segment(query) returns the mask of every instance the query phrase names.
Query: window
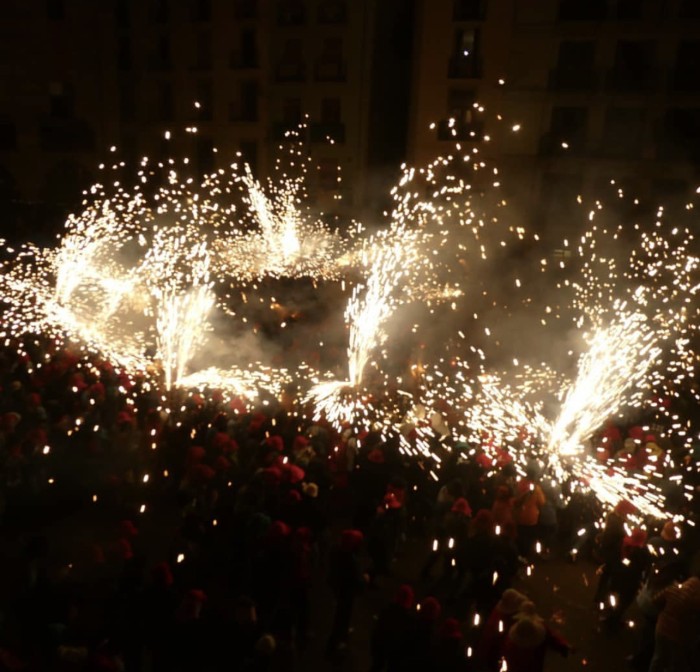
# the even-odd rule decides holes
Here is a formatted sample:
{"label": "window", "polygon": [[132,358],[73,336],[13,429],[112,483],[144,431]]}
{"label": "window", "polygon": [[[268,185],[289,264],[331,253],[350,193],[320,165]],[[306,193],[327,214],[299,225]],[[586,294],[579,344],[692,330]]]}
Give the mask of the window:
{"label": "window", "polygon": [[607,0],[560,0],[559,5],[559,19],[563,21],[599,21],[605,19],[607,12]]}
{"label": "window", "polygon": [[206,22],[211,21],[212,11],[212,7],[211,0],[191,0],[192,3],[191,8],[191,17],[193,21]]}
{"label": "window", "polygon": [[298,62],[303,60],[303,52],[301,39],[296,38],[286,39],[283,54],[283,60],[287,61]]}
{"label": "window", "polygon": [[73,89],[70,85],[59,82],[55,82],[50,84],[49,93],[49,97],[50,117],[58,119],[67,119],[74,117],[74,94]]}
{"label": "window", "polygon": [[149,15],[150,13],[150,20],[155,23],[167,23],[169,19],[169,0],[151,0]]}
{"label": "window", "polygon": [[132,67],[131,40],[129,34],[120,34],[117,38],[117,62],[119,70],[125,71],[126,70],[130,70]]}
{"label": "window", "polygon": [[119,85],[119,107],[120,117],[123,122],[130,122],[135,119],[136,105],[136,98],[134,84],[132,80],[128,79],[120,82]]}
{"label": "window", "polygon": [[592,41],[562,41],[559,46],[557,65],[550,75],[550,85],[552,89],[567,90],[585,90],[591,88],[595,82],[595,73],[594,68],[596,43]]}
{"label": "window", "polygon": [[206,32],[197,34],[196,39],[194,65],[196,69],[205,70],[210,70],[212,67],[212,38],[211,33]]}
{"label": "window", "polygon": [[643,144],[646,121],[646,113],[644,108],[618,107],[609,107],[606,111],[601,150],[603,153],[616,156],[627,156],[632,157],[638,155]]}
{"label": "window", "polygon": [[283,106],[283,117],[284,123],[290,127],[296,127],[302,122],[302,107],[300,98],[285,98]]}
{"label": "window", "polygon": [[456,21],[473,21],[482,20],[484,17],[484,0],[453,0],[453,19]]}
{"label": "window", "polygon": [[8,119],[0,118],[0,151],[13,150],[17,148],[17,135],[15,123]]}
{"label": "window", "polygon": [[201,79],[196,82],[196,90],[197,96],[196,100],[200,106],[198,110],[197,118],[201,120],[211,120],[213,117],[214,97],[212,81],[209,79]]}
{"label": "window", "polygon": [[614,66],[610,78],[610,85],[619,90],[630,90],[647,89],[654,83],[653,79],[655,60],[656,43],[651,40],[632,41],[622,40],[617,43]]}
{"label": "window", "polygon": [[257,173],[258,159],[258,143],[252,140],[240,142],[240,150],[243,158],[248,164],[254,174]]}
{"label": "window", "polygon": [[166,34],[156,37],[154,46],[152,48],[150,63],[151,68],[155,70],[166,70],[172,67],[170,38]]}
{"label": "window", "polygon": [[241,121],[254,122],[258,120],[258,109],[259,89],[257,80],[241,81],[240,97],[241,95]]}
{"label": "window", "polygon": [[207,174],[213,172],[215,165],[215,159],[214,144],[211,138],[206,136],[198,135],[196,143],[197,160],[197,164],[200,174]]}
{"label": "window", "polygon": [[700,61],[700,40],[685,40],[680,43],[678,47],[675,66],[672,78],[673,88],[677,91],[696,91],[700,90],[700,79],[697,75],[697,65]]}
{"label": "window", "polygon": [[302,0],[278,0],[277,7],[277,14],[278,24],[283,25],[302,25],[305,21],[305,8]]}
{"label": "window", "polygon": [[616,0],[614,14],[615,18],[622,20],[634,20],[642,18],[645,0]]}
{"label": "window", "polygon": [[325,124],[337,124],[341,123],[341,102],[339,98],[323,98],[321,102],[321,122]]}
{"label": "window", "polygon": [[130,15],[129,0],[118,0],[115,9],[115,20],[117,25],[121,28],[128,28],[130,24]]}
{"label": "window", "polygon": [[344,23],[346,20],[346,2],[342,0],[325,0],[318,6],[318,22],[321,24],[333,24]]}
{"label": "window", "polygon": [[57,21],[65,19],[65,9],[64,0],[46,0],[46,6],[47,16],[50,21]]}
{"label": "window", "polygon": [[670,108],[664,117],[663,130],[660,140],[659,153],[663,158],[692,158],[697,160],[700,149],[700,108]]}
{"label": "window", "polygon": [[257,18],[257,4],[256,0],[236,0],[234,7],[234,14],[235,18],[240,20],[253,19]]}
{"label": "window", "polygon": [[684,19],[700,19],[700,4],[695,0],[682,0],[679,9],[679,18]]}
{"label": "window", "polygon": [[563,153],[576,153],[584,150],[587,136],[588,110],[586,107],[556,106],[552,108],[549,131],[542,137],[540,145],[540,153],[545,155]]}
{"label": "window", "polygon": [[156,119],[159,121],[172,121],[175,116],[174,108],[175,108],[174,102],[173,85],[169,80],[165,82],[160,82],[157,87],[156,112]]}
{"label": "window", "polygon": [[337,162],[332,159],[320,159],[318,166],[318,171],[319,179],[318,184],[320,189],[325,190],[335,190],[339,188],[339,179],[340,173]]}
{"label": "window", "polygon": [[476,99],[476,93],[472,90],[450,89],[448,93],[447,107],[449,117],[454,119],[463,123],[471,123],[473,118],[474,106]]}
{"label": "window", "polygon": [[241,63],[242,67],[255,68],[258,64],[256,32],[252,29],[243,29],[241,32]]}
{"label": "window", "polygon": [[450,60],[449,71],[449,76],[453,78],[474,78],[480,76],[479,65],[480,37],[480,33],[479,29],[458,29],[454,35],[454,43],[453,54]]}

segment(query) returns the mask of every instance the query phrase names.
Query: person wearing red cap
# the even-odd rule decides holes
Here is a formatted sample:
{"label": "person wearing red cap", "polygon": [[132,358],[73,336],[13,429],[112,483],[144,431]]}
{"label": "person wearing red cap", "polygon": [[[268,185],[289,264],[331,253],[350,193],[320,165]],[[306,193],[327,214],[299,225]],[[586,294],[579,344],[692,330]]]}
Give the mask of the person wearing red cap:
{"label": "person wearing red cap", "polygon": [[508,631],[515,621],[516,616],[522,604],[527,601],[527,597],[515,589],[509,588],[504,591],[500,599],[490,613],[480,634],[475,651],[475,659],[478,669],[489,670],[494,670],[498,669],[502,650]]}
{"label": "person wearing red cap", "polygon": [[600,536],[598,552],[602,563],[598,570],[599,580],[593,601],[600,604],[608,604],[614,577],[619,574],[622,561],[622,546],[625,535],[624,525],[628,515],[634,511],[634,507],[626,500],[621,500],[607,516],[604,528]]}
{"label": "person wearing red cap", "polygon": [[413,630],[405,642],[405,646],[408,650],[404,669],[408,672],[421,672],[425,670],[434,669],[434,659],[433,655],[437,633],[437,624],[442,611],[440,603],[435,597],[428,596],[419,603]]}
{"label": "person wearing red cap", "polygon": [[372,635],[371,646],[372,664],[371,668],[372,672],[381,672],[385,670],[392,672],[405,670],[409,660],[409,654],[411,650],[407,645],[415,626],[414,592],[410,585],[403,584],[399,588],[392,602],[379,613]]}
{"label": "person wearing red cap", "polygon": [[434,652],[432,669],[448,672],[467,672],[468,668],[462,645],[463,636],[459,622],[454,618],[447,618],[439,629]]}
{"label": "person wearing red cap", "polygon": [[331,552],[329,571],[329,582],[335,598],[335,609],[330,636],[327,645],[327,654],[333,656],[346,647],[349,633],[355,599],[367,583],[367,577],[363,569],[360,554],[364,539],[362,532],[354,529],[346,529],[341,534],[339,543]]}

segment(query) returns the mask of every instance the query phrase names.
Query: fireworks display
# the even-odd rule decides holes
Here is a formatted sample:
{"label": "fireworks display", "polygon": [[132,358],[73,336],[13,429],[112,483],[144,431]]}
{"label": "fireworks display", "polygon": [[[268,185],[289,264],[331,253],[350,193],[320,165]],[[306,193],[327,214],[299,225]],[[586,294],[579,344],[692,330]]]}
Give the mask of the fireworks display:
{"label": "fireworks display", "polygon": [[[665,438],[691,445],[694,431],[658,399],[674,396],[693,377],[698,258],[692,253],[693,238],[686,229],[667,225],[661,210],[651,227],[605,225],[601,202],[588,213],[588,228],[557,265],[543,258],[539,269],[550,278],[551,293],[542,307],[517,277],[506,307],[488,286],[488,267],[501,253],[529,237],[522,228],[509,226],[497,170],[461,148],[423,168],[405,167],[392,195],[394,206],[383,226],[372,232],[355,221],[335,231],[309,205],[305,182],[311,163],[300,142],[290,142],[273,175],[263,184],[241,160],[200,180],[179,177],[174,160],[154,167],[144,158],[131,193],[117,179],[110,188],[98,183],[89,191],[83,213],[71,216],[55,248],[4,246],[0,282],[5,309],[4,339],[37,333],[73,343],[164,389],[215,390],[244,399],[251,407],[296,388],[295,412],[341,427],[352,426],[399,437],[402,452],[441,461],[436,448],[458,450],[465,457],[483,448],[491,460],[511,459],[521,471],[533,459],[560,481],[571,479],[610,505],[626,497],[642,515],[664,516],[663,475],[677,469],[665,454],[637,473],[596,459],[595,444],[607,420],[651,411],[666,417]],[[328,367],[309,362],[276,364],[245,352],[241,331],[260,336],[263,311],[279,316],[275,328],[292,332],[297,313],[285,305],[283,282],[302,279],[314,287],[337,282],[346,356]],[[551,348],[552,361],[529,365],[526,350],[504,368],[499,336],[518,312],[535,317],[542,308],[545,339],[568,335]],[[308,353],[323,350],[331,335],[318,332],[318,342],[305,344]],[[238,356],[222,364],[216,337]],[[397,351],[412,345],[414,350],[397,363]],[[157,172],[165,184],[156,188],[149,182]]]}

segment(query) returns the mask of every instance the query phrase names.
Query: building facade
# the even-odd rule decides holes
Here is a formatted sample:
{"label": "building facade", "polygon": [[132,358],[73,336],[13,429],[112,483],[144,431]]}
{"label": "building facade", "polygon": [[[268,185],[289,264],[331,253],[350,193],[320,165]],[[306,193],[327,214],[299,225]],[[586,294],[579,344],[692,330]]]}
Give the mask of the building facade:
{"label": "building facade", "polygon": [[484,156],[494,159],[506,174],[505,191],[525,205],[543,228],[554,227],[575,194],[595,194],[612,179],[637,194],[652,194],[658,203],[686,200],[697,188],[700,146],[700,4],[694,0],[444,0],[419,0],[416,12],[416,34],[408,156],[413,163],[423,163],[444,152],[454,138],[476,145]]}

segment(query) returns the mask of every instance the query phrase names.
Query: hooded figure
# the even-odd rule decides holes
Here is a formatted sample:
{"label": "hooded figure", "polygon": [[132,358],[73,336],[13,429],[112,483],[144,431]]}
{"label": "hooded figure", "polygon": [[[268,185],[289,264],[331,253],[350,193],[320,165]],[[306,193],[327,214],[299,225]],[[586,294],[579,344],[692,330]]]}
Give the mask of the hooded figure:
{"label": "hooded figure", "polygon": [[400,672],[406,669],[410,656],[410,648],[406,646],[412,635],[415,622],[414,597],[413,589],[407,584],[400,586],[394,598],[393,602],[380,612],[372,636],[371,646],[372,652],[372,672],[379,672],[383,670]]}

